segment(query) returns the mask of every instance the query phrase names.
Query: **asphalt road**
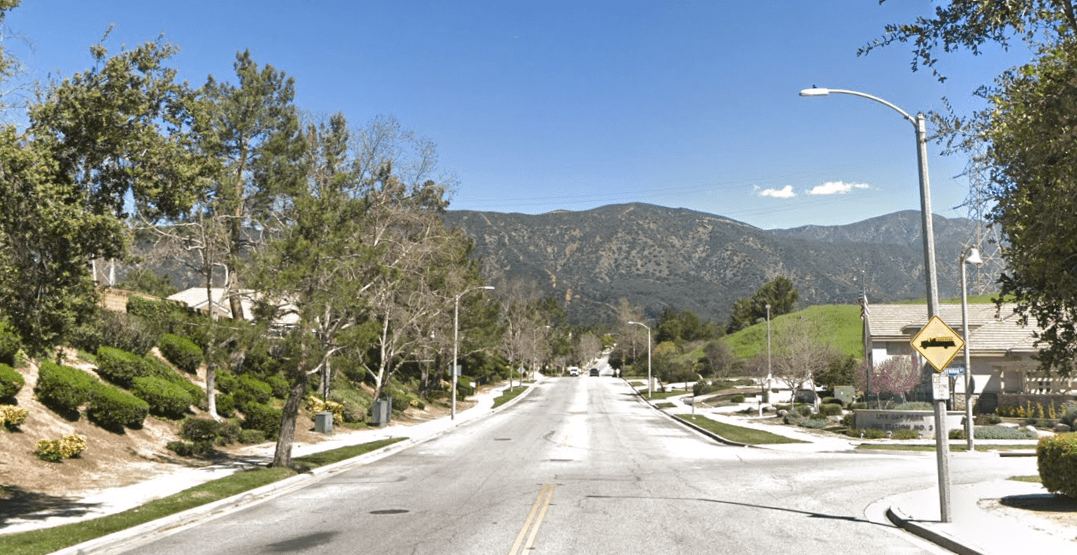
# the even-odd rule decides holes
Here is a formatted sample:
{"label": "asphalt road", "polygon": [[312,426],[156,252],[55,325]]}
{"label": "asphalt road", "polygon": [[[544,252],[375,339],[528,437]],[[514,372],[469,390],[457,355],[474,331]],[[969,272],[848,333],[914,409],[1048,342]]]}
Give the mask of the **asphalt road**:
{"label": "asphalt road", "polygon": [[[945,552],[883,522],[880,499],[936,484],[934,455],[907,455],[791,452],[723,446],[697,434],[643,403],[623,381],[609,377],[549,378],[512,408],[368,465],[330,477],[304,489],[189,528],[134,549],[131,553],[181,555],[303,553],[323,555],[364,554],[591,554],[684,553],[897,554]],[[950,466],[954,482],[987,475],[1010,476],[1022,462],[974,455],[954,458]]]}

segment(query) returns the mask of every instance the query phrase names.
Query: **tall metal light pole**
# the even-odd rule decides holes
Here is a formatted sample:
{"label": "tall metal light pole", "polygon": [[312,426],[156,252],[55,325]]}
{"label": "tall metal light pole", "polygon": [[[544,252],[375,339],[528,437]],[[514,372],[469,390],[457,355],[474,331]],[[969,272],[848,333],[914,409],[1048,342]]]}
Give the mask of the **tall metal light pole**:
{"label": "tall metal light pole", "polygon": [[[765,403],[770,403],[772,374],[771,341],[770,312],[771,305],[767,302],[766,307],[767,339],[767,369],[766,392],[764,398]],[[762,407],[760,410],[762,414]]]}
{"label": "tall metal light pole", "polygon": [[648,337],[647,347],[648,351],[648,400],[653,396],[653,383],[651,361],[651,329],[646,325],[640,322],[628,321],[628,325],[638,325],[647,329]]}
{"label": "tall metal light pole", "polygon": [[962,329],[964,344],[965,386],[965,430],[967,441],[967,448],[969,453],[974,452],[974,430],[972,412],[972,383],[971,378],[972,374],[969,335],[966,264],[981,265],[983,262],[976,247],[970,247],[959,256],[959,262],[961,278],[962,306]]}
{"label": "tall metal light pole", "polygon": [[454,302],[454,330],[453,353],[451,373],[452,373],[451,388],[451,420],[455,420],[456,408],[458,368],[457,362],[458,358],[458,327],[459,305],[460,298],[468,292],[479,290],[493,290],[494,286],[478,286],[466,290],[456,295]]}
{"label": "tall metal light pole", "polygon": [[[813,87],[799,92],[800,96],[808,97],[825,96],[832,94],[846,94],[865,98],[882,104],[894,110],[913,125],[915,134],[918,164],[926,282],[928,309],[928,321],[938,314],[938,296],[932,216],[930,202],[930,188],[927,161],[926,121],[923,114],[918,114],[914,117],[890,102],[871,95],[856,91]],[[934,420],[935,428],[941,518],[942,522],[950,522],[949,448],[947,434],[945,427],[945,399],[935,402]]]}

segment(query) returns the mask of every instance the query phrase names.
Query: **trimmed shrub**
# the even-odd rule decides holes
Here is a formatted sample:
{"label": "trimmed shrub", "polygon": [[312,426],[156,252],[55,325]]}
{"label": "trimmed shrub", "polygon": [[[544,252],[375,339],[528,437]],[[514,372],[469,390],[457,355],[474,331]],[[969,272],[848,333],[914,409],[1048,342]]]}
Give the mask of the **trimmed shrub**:
{"label": "trimmed shrub", "polygon": [[738,395],[733,395],[730,400],[733,403],[744,403],[745,401],[745,396],[740,394],[736,394]]}
{"label": "trimmed shrub", "polygon": [[894,431],[892,435],[892,439],[904,440],[915,439],[919,439],[920,435],[919,431],[910,429],[899,429]]}
{"label": "trimmed shrub", "polygon": [[[1036,439],[1039,437],[1037,433],[1028,429],[1003,426],[986,426],[975,428],[974,433],[977,439],[992,440],[1025,439]],[[964,430],[960,428],[961,437],[957,439],[965,439],[964,434]]]}
{"label": "trimmed shrub", "polygon": [[104,428],[119,432],[123,427],[136,428],[141,426],[149,411],[149,404],[145,401],[114,387],[100,386],[92,397],[87,412],[90,419]]}
{"label": "trimmed shrub", "polygon": [[865,428],[861,429],[855,428],[849,428],[845,433],[850,437],[866,439],[881,439],[887,437],[886,432],[882,430],[870,428]]}
{"label": "trimmed shrub", "polygon": [[100,308],[83,324],[78,326],[72,333],[70,339],[73,346],[92,353],[104,346],[115,348],[134,353],[144,354],[152,348],[156,341],[156,336],[146,331],[141,323],[125,314],[114,312]]}
{"label": "trimmed shrub", "polygon": [[238,380],[232,373],[224,370],[220,370],[215,373],[215,387],[218,392],[232,393],[238,390]]}
{"label": "trimmed shrub", "polygon": [[849,405],[851,410],[865,410],[869,409],[869,404],[866,402],[854,402]]}
{"label": "trimmed shrub", "polygon": [[143,357],[123,350],[110,347],[102,346],[97,350],[97,359],[98,373],[110,381],[124,387],[131,387],[135,378],[149,376],[153,370]]}
{"label": "trimmed shrub", "polygon": [[801,427],[812,429],[823,429],[828,424],[828,420],[824,419],[806,419],[798,422],[797,425]]}
{"label": "trimmed shrub", "polygon": [[78,457],[87,446],[86,437],[75,434],[64,435],[60,440],[54,440],[42,439],[37,441],[35,445],[35,455],[40,459],[47,462],[60,462],[65,458],[71,458]]}
{"label": "trimmed shrub", "polygon": [[148,376],[134,379],[132,393],[137,397],[147,402],[152,413],[165,416],[176,417],[182,416],[189,408],[193,400],[189,392],[182,387],[159,377]]}
{"label": "trimmed shrub", "polygon": [[166,444],[166,448],[172,451],[179,456],[188,457],[194,455],[195,449],[195,445],[190,442],[181,441],[175,440],[177,441],[171,441]]}
{"label": "trimmed shrub", "polygon": [[1001,417],[996,414],[979,414],[974,417],[974,425],[979,426],[995,425],[1001,423]]}
{"label": "trimmed shrub", "polygon": [[1077,433],[1066,433],[1041,438],[1036,448],[1038,471],[1044,487],[1050,492],[1064,495],[1071,498],[1077,498]]}
{"label": "trimmed shrub", "polygon": [[48,462],[61,462],[63,458],[60,449],[60,440],[54,440],[40,439],[36,442],[34,454],[41,460]]}
{"label": "trimmed shrub", "polygon": [[265,433],[261,430],[249,429],[240,431],[238,438],[239,443],[246,444],[258,444],[266,441]]}
{"label": "trimmed shrub", "polygon": [[236,404],[234,397],[230,394],[222,393],[218,393],[215,397],[216,410],[219,415],[226,417],[231,417],[235,414]]}
{"label": "trimmed shrub", "polygon": [[825,397],[821,399],[821,404],[825,405],[828,404],[836,404],[844,406],[844,402],[841,399],[833,397]]}
{"label": "trimmed shrub", "polygon": [[64,411],[77,414],[80,407],[91,400],[97,389],[103,386],[89,374],[78,369],[49,362],[43,362],[40,367],[38,380],[34,391],[40,401],[54,410]]}
{"label": "trimmed shrub", "polygon": [[61,455],[65,458],[74,458],[79,457],[82,452],[87,448],[87,437],[75,434],[69,434],[64,436],[59,440],[60,444],[60,449]]}
{"label": "trimmed shrub", "polygon": [[279,374],[275,374],[266,378],[266,382],[271,386],[273,398],[286,399],[290,393],[291,385],[285,377]]}
{"label": "trimmed shrub", "polygon": [[179,374],[167,364],[152,356],[148,355],[144,358],[144,362],[149,368],[148,376],[158,377],[184,389],[191,397],[191,405],[201,406],[204,401],[206,394],[205,390],[200,386],[190,381]]}
{"label": "trimmed shrub", "polygon": [[25,384],[23,376],[11,366],[6,363],[0,362],[0,399],[7,398],[14,398]]}
{"label": "trimmed shrub", "polygon": [[842,405],[838,403],[829,403],[820,405],[819,413],[824,416],[837,416],[842,415],[843,411]]}
{"label": "trimmed shrub", "polygon": [[0,426],[9,429],[15,429],[22,425],[25,421],[29,412],[26,408],[21,408],[10,405],[0,405]]}
{"label": "trimmed shrub", "polygon": [[0,364],[5,364],[12,367],[16,366],[16,357],[21,345],[19,337],[12,327],[6,322],[0,321]]}
{"label": "trimmed shrub", "polygon": [[250,404],[243,410],[245,417],[242,426],[245,429],[254,429],[263,431],[267,437],[276,437],[280,430],[282,415],[281,411],[267,405],[255,404]]}
{"label": "trimmed shrub", "polygon": [[467,397],[475,394],[476,389],[473,383],[474,379],[466,376],[459,376],[457,383],[457,398],[461,400]]}
{"label": "trimmed shrub", "polygon": [[248,374],[245,374],[238,377],[238,384],[239,390],[248,394],[253,402],[261,404],[266,404],[272,399],[273,395],[272,387],[267,383]]}
{"label": "trimmed shrub", "polygon": [[162,355],[179,369],[194,374],[203,360],[203,350],[189,339],[173,334],[163,334],[160,339],[158,345]]}

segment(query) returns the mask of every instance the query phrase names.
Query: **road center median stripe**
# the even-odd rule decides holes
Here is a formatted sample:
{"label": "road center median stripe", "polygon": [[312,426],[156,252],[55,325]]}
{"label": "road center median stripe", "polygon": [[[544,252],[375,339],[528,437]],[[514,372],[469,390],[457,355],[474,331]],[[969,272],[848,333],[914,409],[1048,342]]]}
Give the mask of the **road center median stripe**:
{"label": "road center median stripe", "polygon": [[[512,548],[509,555],[516,555],[520,552],[520,548],[526,536],[528,542],[524,546],[525,552],[531,549],[552,498],[556,484],[545,484],[531,510],[523,527],[520,531]],[[532,532],[528,535],[528,529]]]}

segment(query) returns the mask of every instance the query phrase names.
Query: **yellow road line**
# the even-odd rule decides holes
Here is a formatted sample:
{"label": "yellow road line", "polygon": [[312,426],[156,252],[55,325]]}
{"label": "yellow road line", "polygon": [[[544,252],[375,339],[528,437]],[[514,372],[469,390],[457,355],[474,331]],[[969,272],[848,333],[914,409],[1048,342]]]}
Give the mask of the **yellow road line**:
{"label": "yellow road line", "polygon": [[[546,484],[541,491],[539,496],[532,508],[523,527],[520,531],[512,548],[509,555],[517,555],[525,537],[527,537],[527,543],[523,550],[531,550],[539,528],[545,516],[548,507],[552,500],[555,484]],[[531,532],[530,535],[526,534],[530,528]],[[536,520],[536,514],[539,516]]]}

